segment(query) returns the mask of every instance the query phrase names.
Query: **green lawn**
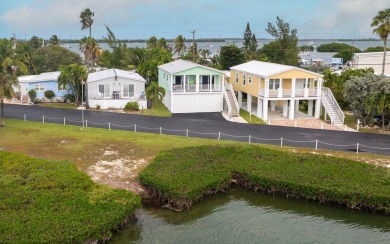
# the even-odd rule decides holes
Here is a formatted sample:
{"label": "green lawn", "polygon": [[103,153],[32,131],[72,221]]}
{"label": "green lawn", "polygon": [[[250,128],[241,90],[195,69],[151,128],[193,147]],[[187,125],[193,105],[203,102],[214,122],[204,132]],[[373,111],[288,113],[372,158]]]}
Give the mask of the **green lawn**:
{"label": "green lawn", "polygon": [[56,161],[41,159],[34,159],[20,154],[0,151],[0,241],[6,243],[82,243],[87,240],[103,240],[111,237],[111,230],[115,229],[137,208],[141,207],[140,197],[127,191],[115,189],[93,183],[88,175],[78,170],[75,165],[65,161]]}
{"label": "green lawn", "polygon": [[74,104],[62,103],[40,103],[36,105],[40,106],[45,107],[60,108],[75,109],[78,107]]}
{"label": "green lawn", "polygon": [[163,117],[171,117],[171,113],[170,112],[164,104],[160,101],[155,101],[157,102],[153,102],[153,106],[151,109],[143,110],[141,114],[146,115],[158,116]]}
{"label": "green lawn", "polygon": [[247,145],[236,145],[232,146],[205,146],[176,149],[160,152],[153,162],[146,167],[140,174],[140,180],[142,184],[150,188],[163,200],[175,207],[182,208],[188,208],[195,202],[199,200],[205,195],[212,194],[220,190],[227,188],[233,179],[237,184],[243,187],[262,190],[295,198],[302,198],[324,202],[337,203],[356,209],[362,208],[374,211],[378,210],[390,213],[390,169],[349,160],[314,154],[297,154]]}
{"label": "green lawn", "polygon": [[267,124],[264,121],[257,117],[253,115],[250,116],[249,112],[245,111],[247,110],[240,109],[240,116],[244,119],[249,123],[254,124]]}

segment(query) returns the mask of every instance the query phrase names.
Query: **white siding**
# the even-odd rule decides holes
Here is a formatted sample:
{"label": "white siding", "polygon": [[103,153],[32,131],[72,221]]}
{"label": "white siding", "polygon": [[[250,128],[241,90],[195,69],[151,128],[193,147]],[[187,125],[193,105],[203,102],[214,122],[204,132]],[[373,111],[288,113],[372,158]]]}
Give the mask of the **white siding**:
{"label": "white siding", "polygon": [[[217,93],[209,94],[205,93],[203,94],[174,94],[171,98],[171,113],[192,113],[213,112],[219,112],[223,111],[223,93]],[[165,105],[169,108],[167,101],[170,101],[167,97]]]}

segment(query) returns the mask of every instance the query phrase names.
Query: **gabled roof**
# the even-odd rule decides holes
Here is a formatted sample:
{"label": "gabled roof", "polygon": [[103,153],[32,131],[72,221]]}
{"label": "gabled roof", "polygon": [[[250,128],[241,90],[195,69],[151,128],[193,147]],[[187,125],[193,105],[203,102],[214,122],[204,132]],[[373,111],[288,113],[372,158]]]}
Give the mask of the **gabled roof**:
{"label": "gabled roof", "polygon": [[223,73],[222,71],[205,66],[189,61],[180,59],[178,59],[178,60],[158,66],[158,68],[162,69],[171,74],[177,73],[183,71],[193,68],[197,67],[201,67],[207,69],[212,70],[216,72]]}
{"label": "gabled roof", "polygon": [[266,62],[257,61],[253,60],[255,61],[250,61],[242,64],[231,67],[230,69],[238,70],[242,72],[245,72],[253,74],[258,75],[263,78],[265,78],[282,73],[293,70],[300,70],[300,71],[323,77],[323,75],[303,69],[293,66],[278,64]]}
{"label": "gabled roof", "polygon": [[42,73],[36,76],[29,81],[29,83],[37,82],[50,81],[57,81],[59,76],[61,72],[60,71],[57,71],[53,72],[48,72]]}
{"label": "gabled roof", "polygon": [[101,80],[105,79],[118,77],[127,79],[140,81],[142,82],[146,82],[146,80],[141,76],[137,73],[123,70],[117,69],[108,69],[106,70],[99,71],[92,73],[91,72],[88,76],[87,82],[92,82]]}
{"label": "gabled roof", "polygon": [[31,80],[37,76],[38,75],[23,75],[25,76],[20,76],[17,78],[19,83],[23,83],[27,82],[27,83]]}

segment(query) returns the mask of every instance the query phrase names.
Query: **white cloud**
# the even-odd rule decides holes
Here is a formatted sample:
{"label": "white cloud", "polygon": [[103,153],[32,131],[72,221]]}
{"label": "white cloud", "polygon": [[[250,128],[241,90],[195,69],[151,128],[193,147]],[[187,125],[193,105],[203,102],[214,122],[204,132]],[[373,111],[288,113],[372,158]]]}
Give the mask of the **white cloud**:
{"label": "white cloud", "polygon": [[331,35],[333,39],[335,37],[354,38],[368,37],[372,36],[372,27],[370,27],[372,19],[379,11],[389,7],[387,2],[383,0],[321,0],[320,8],[314,11],[315,15],[307,19],[305,26],[308,30],[308,32],[312,34],[314,38],[317,36],[325,37]]}

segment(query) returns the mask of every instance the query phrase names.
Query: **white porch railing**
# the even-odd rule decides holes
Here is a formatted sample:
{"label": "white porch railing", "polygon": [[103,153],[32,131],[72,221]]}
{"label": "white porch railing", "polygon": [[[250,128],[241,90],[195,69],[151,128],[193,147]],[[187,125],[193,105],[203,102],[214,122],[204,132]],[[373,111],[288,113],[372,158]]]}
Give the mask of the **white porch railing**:
{"label": "white porch railing", "polygon": [[[202,92],[210,92],[210,91],[214,92],[218,92],[222,91],[222,85],[220,84],[199,84],[199,91]],[[187,85],[172,85],[172,88],[173,92],[196,92],[196,85],[194,84],[190,85],[186,84]]]}
{"label": "white porch railing", "polygon": [[134,92],[129,92],[125,93],[121,92],[101,93],[100,92],[96,93],[88,93],[88,99],[99,100],[137,100],[137,97],[136,97]]}
{"label": "white porch railing", "polygon": [[[272,90],[260,89],[259,91],[259,95],[264,97],[275,98],[285,98],[292,97],[293,91],[292,89],[280,89]],[[306,89],[295,89],[294,97],[320,97],[321,95],[320,91],[316,89],[310,89],[304,88]]]}

